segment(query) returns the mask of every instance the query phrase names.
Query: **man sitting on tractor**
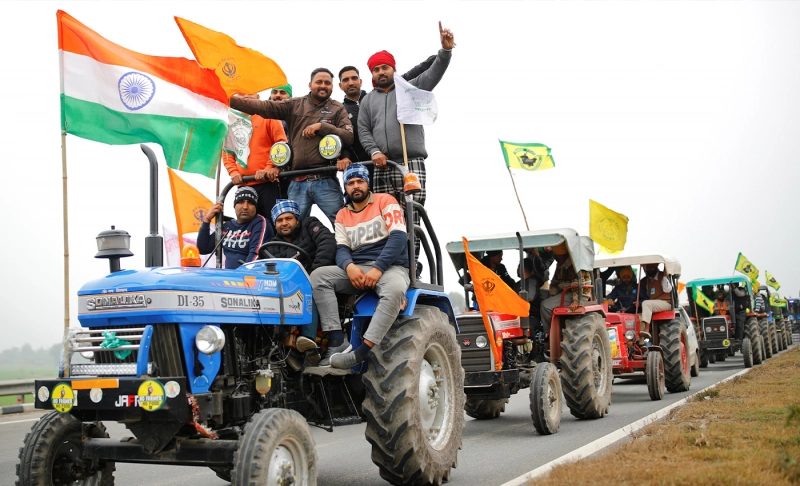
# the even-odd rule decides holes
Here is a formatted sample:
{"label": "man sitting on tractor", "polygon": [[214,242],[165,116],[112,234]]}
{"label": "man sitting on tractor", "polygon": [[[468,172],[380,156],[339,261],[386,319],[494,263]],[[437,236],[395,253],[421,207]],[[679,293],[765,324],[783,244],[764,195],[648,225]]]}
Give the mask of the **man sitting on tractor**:
{"label": "man sitting on tractor", "polygon": [[639,284],[640,288],[644,289],[647,300],[641,304],[642,312],[640,337],[640,346],[647,339],[651,338],[649,331],[652,314],[656,312],[672,310],[671,299],[672,285],[669,278],[662,272],[658,268],[658,264],[646,264],[642,266],[646,275]]}
{"label": "man sitting on tractor", "polygon": [[[541,296],[540,289],[544,282],[536,274],[534,270],[534,261],[530,258],[524,258],[517,270],[517,274],[521,279],[524,273],[525,284],[527,295],[527,300],[530,306],[529,319],[531,334],[533,337],[541,328],[540,314]],[[522,289],[522,279],[511,288],[518,292]]]}
{"label": "man sitting on tractor", "polygon": [[721,287],[717,292],[717,297],[714,303],[714,316],[727,316],[729,312],[728,307],[726,300],[726,296],[724,291]]}
{"label": "man sitting on tractor", "polygon": [[548,330],[551,323],[553,310],[557,307],[564,305],[569,307],[570,312],[576,311],[578,307],[578,298],[579,286],[583,297],[587,301],[591,300],[591,276],[589,272],[581,271],[580,281],[565,244],[553,248],[557,265],[550,283],[549,290],[550,297],[542,301],[540,308],[541,322]]}
{"label": "man sitting on tractor", "polygon": [[[319,268],[311,276],[313,295],[319,310],[323,329],[332,329],[339,326],[336,292],[356,294],[372,289],[380,298],[361,345],[354,351],[350,352],[351,346],[346,342],[327,351],[330,366],[340,369],[348,369],[365,360],[373,345],[380,342],[400,313],[410,282],[407,251],[408,237],[402,208],[393,196],[383,193],[372,193],[369,188],[369,172],[363,164],[353,164],[344,170],[345,190],[351,202],[337,213],[335,224],[335,234],[337,246],[336,265]],[[323,359],[319,366],[327,364]]]}
{"label": "man sitting on tractor", "polygon": [[751,299],[745,284],[739,283],[734,283],[732,288],[734,304],[735,322],[735,338],[738,345],[744,339],[744,329],[747,315],[750,311],[751,303]]}
{"label": "man sitting on tractor", "polygon": [[[236,218],[222,224],[222,239],[221,243],[225,258],[225,269],[236,269],[244,262],[249,262],[257,259],[257,251],[265,240],[272,237],[272,228],[262,216],[257,213],[258,194],[251,186],[241,186],[236,192],[234,202]],[[217,213],[223,213],[223,202],[217,202],[205,213],[202,224],[198,232],[197,245],[202,255],[215,251],[215,239],[210,233],[210,223]]]}
{"label": "man sitting on tractor", "polygon": [[[336,244],[333,234],[316,217],[310,216],[300,221],[300,211],[299,206],[294,200],[280,199],[273,207],[271,211],[271,217],[277,233],[270,241],[277,243],[269,246],[267,250],[274,258],[293,258],[299,260],[309,274],[318,268],[335,264]],[[300,334],[297,338],[294,348],[301,353],[317,348],[315,341],[319,319],[317,309],[313,305],[312,310],[312,325],[299,326]],[[301,361],[295,354],[291,353],[287,356],[287,363],[296,370],[300,369]],[[280,242],[288,243],[305,250],[305,254],[287,246],[279,245]],[[309,357],[309,363],[313,363],[321,358],[316,353]],[[342,332],[339,326],[338,331]]]}
{"label": "man sitting on tractor", "polygon": [[628,266],[617,270],[620,280],[611,292],[606,297],[605,303],[609,306],[609,311],[613,312],[630,313],[636,313],[638,309],[637,304],[637,300],[640,302],[647,299],[647,295],[638,296],[639,292],[638,286],[634,282],[634,274],[632,268]]}

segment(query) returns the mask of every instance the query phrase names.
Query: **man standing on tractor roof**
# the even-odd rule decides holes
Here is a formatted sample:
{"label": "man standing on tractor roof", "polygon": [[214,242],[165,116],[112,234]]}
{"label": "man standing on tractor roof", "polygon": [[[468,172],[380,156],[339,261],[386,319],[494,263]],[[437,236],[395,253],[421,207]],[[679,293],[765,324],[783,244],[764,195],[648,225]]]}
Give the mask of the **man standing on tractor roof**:
{"label": "man standing on tractor roof", "polygon": [[639,282],[640,288],[644,290],[647,300],[641,303],[642,310],[640,338],[640,345],[644,339],[648,339],[652,337],[649,332],[651,319],[653,313],[658,312],[672,310],[671,297],[671,293],[673,288],[669,278],[664,273],[659,271],[657,262],[652,264],[646,264],[642,266],[646,276]]}
{"label": "man standing on tractor roof", "polygon": [[734,305],[735,323],[735,338],[738,344],[743,340],[745,323],[747,319],[747,315],[750,311],[752,305],[750,296],[747,289],[746,284],[740,283],[734,283],[732,288]]}
{"label": "man standing on tractor roof", "polygon": [[[254,188],[258,195],[258,203],[257,212],[266,219],[279,196],[280,188],[277,178],[280,171],[272,162],[270,156],[270,149],[274,143],[287,141],[283,126],[278,120],[266,119],[257,115],[251,115],[249,122],[241,115],[232,112],[231,116],[234,120],[229,128],[222,154],[222,161],[233,183],[241,187],[243,176],[255,176],[256,181],[245,184]],[[242,95],[243,98],[259,100],[259,94],[253,95]]]}
{"label": "man standing on tractor roof", "polygon": [[388,194],[372,193],[369,189],[369,176],[366,167],[360,164],[352,164],[344,172],[345,188],[351,202],[337,214],[335,232],[337,245],[336,266],[323,267],[315,271],[311,276],[314,300],[318,307],[323,329],[330,329],[339,326],[336,292],[356,294],[372,289],[380,298],[362,343],[355,351],[349,352],[351,348],[347,342],[332,350],[329,346],[328,353],[330,366],[341,369],[348,369],[363,361],[375,343],[380,343],[386,333],[397,318],[405,299],[405,295],[410,283],[408,264],[408,240],[402,208],[394,197]]}
{"label": "man standing on tractor roof", "polygon": [[[223,223],[221,244],[225,257],[225,268],[232,269],[238,268],[242,262],[249,262],[257,259],[257,252],[264,241],[272,237],[273,233],[272,228],[261,215],[257,214],[258,193],[251,186],[242,186],[236,191],[234,202],[236,218]],[[222,202],[217,202],[204,215],[202,223],[198,233],[197,246],[202,255],[213,252],[215,248],[215,238],[210,232],[210,222],[219,212],[222,216],[223,206]]]}
{"label": "man standing on tractor roof", "polygon": [[[343,105],[337,101],[330,99],[333,85],[333,75],[327,68],[318,68],[311,72],[310,91],[307,96],[279,101],[256,100],[235,96],[230,99],[231,108],[253,115],[259,115],[265,118],[286,120],[288,129],[287,134],[293,152],[292,159],[292,170],[312,169],[329,166],[330,162],[320,154],[319,143],[325,135],[338,135],[344,147],[353,143],[353,126]],[[288,198],[298,202],[302,220],[310,214],[312,204],[316,204],[333,224],[337,213],[343,206],[341,187],[335,174],[315,174],[295,177],[289,185]],[[336,168],[343,170],[344,166],[340,161]]]}
{"label": "man standing on tractor roof", "polygon": [[[403,176],[398,170],[387,165],[387,160],[402,161],[404,156],[404,147],[397,115],[397,103],[394,77],[396,64],[393,55],[386,51],[380,51],[371,56],[367,62],[372,75],[373,85],[377,87],[361,101],[358,122],[359,139],[364,149],[370,156],[375,166],[374,179],[372,188],[374,193],[386,193],[396,195],[403,192],[404,184]],[[408,157],[408,169],[418,175],[422,191],[414,196],[414,200],[424,206],[426,199],[426,177],[425,160],[428,155],[425,146],[424,129],[422,125],[409,125],[404,127],[406,153]],[[452,32],[448,29],[443,29],[440,21],[439,28],[441,47],[429,69],[408,82],[422,90],[431,91],[441,80],[449,64],[455,43]],[[416,255],[419,255],[419,239],[415,238]],[[420,225],[420,218],[414,214],[414,225]]]}
{"label": "man standing on tractor roof", "polygon": [[[336,244],[334,236],[316,217],[309,216],[300,221],[300,213],[298,204],[293,200],[278,200],[272,209],[271,214],[272,220],[276,230],[276,235],[269,241],[289,243],[298,247],[305,251],[308,257],[295,249],[280,245],[271,245],[266,250],[276,258],[293,258],[299,260],[309,274],[318,268],[335,264]],[[319,319],[317,308],[312,306],[312,321],[310,325],[299,326],[300,332],[294,348],[301,353],[316,348],[315,341]],[[287,363],[294,369],[298,371],[301,367],[302,361],[297,356],[290,352],[287,356]],[[341,332],[341,326],[337,329]],[[318,360],[320,355],[316,354]]]}
{"label": "man standing on tractor roof", "polygon": [[547,332],[551,323],[553,310],[562,305],[562,293],[563,295],[563,305],[568,306],[571,313],[578,309],[578,292],[582,292],[582,298],[586,301],[591,300],[591,289],[592,281],[590,273],[585,271],[580,271],[580,281],[565,244],[561,244],[553,248],[555,259],[557,265],[550,283],[549,292],[550,297],[542,301],[540,308],[541,322]]}

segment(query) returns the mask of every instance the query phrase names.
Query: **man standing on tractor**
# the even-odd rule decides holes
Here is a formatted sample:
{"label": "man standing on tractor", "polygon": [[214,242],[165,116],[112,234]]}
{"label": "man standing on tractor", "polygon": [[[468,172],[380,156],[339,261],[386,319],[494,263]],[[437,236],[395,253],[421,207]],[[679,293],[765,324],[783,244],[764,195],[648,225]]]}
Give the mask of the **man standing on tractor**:
{"label": "man standing on tractor", "polygon": [[[272,209],[271,214],[272,220],[276,230],[276,235],[269,241],[277,243],[266,248],[274,258],[293,258],[299,260],[309,274],[318,268],[335,264],[336,244],[333,234],[315,217],[309,216],[301,221],[299,207],[294,200],[278,200]],[[312,325],[299,326],[300,332],[294,347],[301,353],[316,348],[316,337],[319,315],[316,306],[312,306]],[[294,369],[298,371],[301,367],[302,361],[291,351],[287,358],[287,363]],[[287,246],[279,245],[283,242],[291,244],[305,251],[305,254]],[[318,361],[321,357],[315,353],[315,357]],[[309,362],[316,361],[309,357]]]}
{"label": "man standing on tractor", "polygon": [[[535,336],[536,333],[541,330],[541,314],[540,316],[541,296],[540,289],[543,283],[536,275],[534,271],[534,261],[530,258],[524,258],[517,268],[517,275],[522,278],[524,274],[525,289],[527,292],[527,300],[530,306],[529,317],[531,336]],[[518,292],[522,289],[522,279],[511,287]]]}
{"label": "man standing on tractor", "polygon": [[[272,101],[280,101],[292,98],[292,85],[288,83],[284,85],[276,87],[271,90],[269,99]],[[280,196],[284,198],[288,196],[288,191],[291,179],[287,178],[279,179],[280,189]],[[285,133],[288,133],[288,126],[286,120],[280,120]]]}
{"label": "man standing on tractor", "polygon": [[353,352],[347,342],[326,352],[331,367],[342,369],[348,369],[363,361],[375,343],[379,343],[396,319],[405,300],[405,295],[410,283],[407,252],[408,238],[402,208],[394,197],[388,194],[372,193],[369,189],[369,176],[366,167],[360,164],[351,164],[344,172],[345,188],[351,202],[337,214],[335,228],[337,248],[336,261],[337,265],[319,268],[311,276],[314,300],[318,307],[323,329],[332,329],[339,326],[336,292],[356,294],[372,289],[380,298],[361,345]]}
{"label": "man standing on tractor", "polygon": [[[327,68],[318,68],[311,72],[310,91],[307,96],[280,101],[268,101],[248,99],[236,95],[230,99],[231,108],[253,115],[259,115],[265,118],[286,120],[288,129],[287,134],[293,152],[292,161],[292,170],[313,169],[327,166],[331,163],[320,154],[319,145],[324,135],[338,135],[344,147],[353,143],[353,126],[343,105],[337,101],[330,99],[333,85],[333,75]],[[289,187],[289,198],[297,202],[299,206],[302,220],[310,214],[312,204],[316,204],[333,224],[337,213],[343,206],[342,190],[335,174],[314,174],[295,177]],[[344,168],[341,163],[336,165],[340,171]]]}
{"label": "man standing on tractor", "polygon": [[739,283],[734,283],[732,288],[734,304],[735,320],[735,337],[737,345],[744,339],[744,333],[745,323],[752,304],[746,285]]}
{"label": "man standing on tractor", "polygon": [[578,292],[582,292],[582,298],[586,301],[591,300],[591,273],[584,271],[580,271],[580,280],[566,248],[566,243],[553,248],[555,259],[557,265],[550,283],[549,292],[550,297],[542,301],[540,308],[541,321],[546,330],[551,324],[553,310],[557,307],[564,305],[569,307],[570,313],[578,309]]}
{"label": "man standing on tractor", "polygon": [[642,266],[645,273],[645,278],[640,281],[640,288],[645,290],[647,300],[641,303],[642,310],[640,338],[640,346],[644,340],[652,337],[649,332],[650,328],[650,323],[653,313],[658,312],[672,310],[671,297],[671,293],[673,288],[669,278],[664,273],[659,271],[658,264],[646,264]]}
{"label": "man standing on tractor", "polygon": [[714,316],[724,316],[728,315],[728,307],[724,290],[720,288],[717,292],[717,297],[714,303]]}
{"label": "man standing on tractor", "polygon": [[632,314],[638,312],[637,301],[641,301],[646,299],[646,295],[639,296],[639,291],[638,287],[634,282],[634,274],[632,268],[628,266],[617,269],[620,280],[611,292],[606,297],[605,301],[611,312],[631,313]]}
{"label": "man standing on tractor", "polygon": [[[273,233],[272,228],[263,217],[257,213],[258,194],[251,186],[242,186],[236,191],[234,202],[236,218],[223,223],[221,244],[225,257],[225,268],[232,269],[238,268],[242,262],[254,261],[258,257],[257,252],[264,241],[272,237]],[[219,213],[222,218],[223,202],[217,202],[204,214],[203,221],[198,233],[197,244],[200,254],[209,254],[215,250],[215,240],[210,231],[210,221]]]}
{"label": "man standing on tractor", "polygon": [[[229,128],[222,154],[222,161],[233,183],[242,186],[242,176],[255,176],[256,181],[245,184],[254,188],[258,195],[258,203],[257,212],[266,219],[279,196],[280,186],[276,178],[281,170],[273,165],[270,156],[270,149],[274,143],[287,141],[283,126],[278,120],[266,119],[257,115],[250,116],[249,124],[247,118],[232,111],[230,116],[233,120]],[[259,94],[241,96],[244,98],[259,100]]]}

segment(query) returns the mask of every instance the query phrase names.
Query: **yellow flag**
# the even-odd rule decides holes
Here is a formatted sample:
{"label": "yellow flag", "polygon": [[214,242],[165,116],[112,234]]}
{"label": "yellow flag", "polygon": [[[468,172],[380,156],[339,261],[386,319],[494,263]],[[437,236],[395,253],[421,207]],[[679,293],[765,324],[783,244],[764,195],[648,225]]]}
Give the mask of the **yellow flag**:
{"label": "yellow flag", "polygon": [[775,307],[786,307],[787,305],[787,301],[776,296],[772,295],[770,297],[770,306]]}
{"label": "yellow flag", "polygon": [[510,142],[501,141],[500,142],[506,164],[508,168],[520,169],[530,171],[535,171],[549,169],[555,167],[554,159],[550,154],[550,148],[545,145],[536,143],[519,144]]}
{"label": "yellow flag", "polygon": [[254,94],[273,87],[287,84],[286,76],[277,63],[259,52],[249,48],[240,46],[229,36],[184,19],[175,16],[176,22],[199,64],[205,68],[214,69],[224,90],[229,97],[235,94]]}
{"label": "yellow flag", "polygon": [[210,200],[178,176],[172,169],[168,168],[169,177],[178,232],[178,240],[182,251],[183,247],[183,235],[199,231],[204,215],[213,204]]}
{"label": "yellow flag", "polygon": [[694,297],[695,303],[706,310],[713,315],[714,311],[714,304],[696,285],[693,289],[694,291]]}
{"label": "yellow flag", "polygon": [[615,212],[604,206],[590,199],[590,237],[601,246],[601,250],[607,249],[617,253],[623,250],[626,242],[628,227],[628,219],[625,215]]}
{"label": "yellow flag", "polygon": [[735,270],[740,272],[747,276],[752,281],[756,281],[760,273],[756,266],[749,261],[742,253],[739,253],[737,259],[735,266]]}
{"label": "yellow flag", "polygon": [[781,286],[780,285],[777,281],[771,274],[769,271],[765,271],[766,281],[767,285],[775,289],[775,290],[779,290]]}
{"label": "yellow flag", "polygon": [[612,255],[621,253],[621,251],[618,251],[612,250],[604,246],[600,245],[599,246],[598,251],[603,253],[610,254]]}

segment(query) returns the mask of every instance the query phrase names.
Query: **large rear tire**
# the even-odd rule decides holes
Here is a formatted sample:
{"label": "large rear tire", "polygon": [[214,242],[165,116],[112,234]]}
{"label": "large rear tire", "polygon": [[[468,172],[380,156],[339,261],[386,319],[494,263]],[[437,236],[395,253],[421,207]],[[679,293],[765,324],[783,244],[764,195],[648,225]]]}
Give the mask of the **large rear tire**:
{"label": "large rear tire", "polygon": [[446,315],[435,307],[417,305],[412,317],[399,316],[380,344],[375,346],[369,354],[369,367],[363,378],[367,392],[362,408],[367,418],[366,437],[372,446],[372,460],[378,466],[381,477],[395,485],[438,485],[449,480],[451,468],[456,467],[458,451],[461,447],[464,422],[465,396],[463,389],[464,375],[454,327],[449,323]]}
{"label": "large rear tire", "polygon": [[777,355],[780,351],[775,325],[775,321],[769,323],[769,334],[772,350],[772,355]]}
{"label": "large rear tire", "polygon": [[659,326],[659,344],[662,350],[664,365],[664,370],[667,390],[672,393],[685,391],[689,390],[691,380],[689,372],[689,368],[687,346],[688,338],[685,325],[681,320],[676,319],[668,323]]}
{"label": "large rear tire", "polygon": [[530,389],[530,409],[534,427],[540,435],[551,435],[558,431],[561,419],[563,398],[558,370],[552,363],[540,363],[536,367]]}
{"label": "large rear tire", "polygon": [[752,349],[752,359],[754,364],[757,365],[762,363],[763,351],[761,344],[760,335],[758,328],[758,320],[753,317],[747,319],[745,326],[745,337],[750,340]]}
{"label": "large rear tire", "polygon": [[487,399],[467,398],[465,405],[465,411],[468,416],[480,420],[485,420],[498,418],[501,413],[505,411],[505,406],[508,402],[508,399]]}
{"label": "large rear tire", "polygon": [[599,314],[592,313],[567,319],[561,342],[562,353],[560,359],[562,367],[561,372],[562,387],[566,403],[572,415],[580,419],[602,418],[607,412],[611,401],[613,375],[610,343],[604,321]]}
{"label": "large rear tire", "polygon": [[655,401],[663,399],[666,389],[664,364],[661,353],[652,349],[647,356],[646,373],[647,387],[651,399]]}
{"label": "large rear tire", "polygon": [[700,368],[707,368],[709,364],[709,355],[706,351],[702,350],[699,350],[700,356]]}
{"label": "large rear tire", "polygon": [[764,351],[765,359],[771,358],[773,354],[773,348],[771,342],[769,331],[769,327],[768,323],[766,319],[761,319],[759,322],[759,330],[764,342]]}
{"label": "large rear tire", "polygon": [[700,373],[701,364],[701,360],[700,355],[701,353],[699,349],[697,350],[695,354],[695,358],[694,363],[691,367],[690,372],[691,377],[698,377]]}
{"label": "large rear tire", "polygon": [[253,416],[245,426],[242,436],[239,440],[238,450],[234,454],[234,460],[231,483],[235,486],[255,486],[277,484],[290,484],[300,486],[315,486],[317,482],[317,461],[314,442],[305,419],[294,410],[276,408],[263,410]]}
{"label": "large rear tire", "polygon": [[743,358],[745,368],[752,368],[753,364],[753,350],[752,352],[751,342],[749,338],[745,337],[742,341],[741,347],[741,351]]}
{"label": "large rear tire", "polygon": [[761,352],[761,356],[762,364],[766,359],[766,344],[765,344],[763,336],[759,334],[758,339],[760,343]]}
{"label": "large rear tire", "polygon": [[[113,462],[99,461],[96,465],[90,460],[81,460],[82,423],[71,415],[52,411],[43,415],[33,426],[24,439],[23,447],[19,451],[19,461],[16,466],[17,486],[50,486],[64,484],[87,486],[113,486],[115,466]],[[102,423],[97,421],[90,429],[90,438],[107,438],[108,434]]]}

